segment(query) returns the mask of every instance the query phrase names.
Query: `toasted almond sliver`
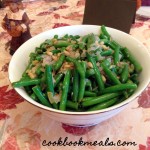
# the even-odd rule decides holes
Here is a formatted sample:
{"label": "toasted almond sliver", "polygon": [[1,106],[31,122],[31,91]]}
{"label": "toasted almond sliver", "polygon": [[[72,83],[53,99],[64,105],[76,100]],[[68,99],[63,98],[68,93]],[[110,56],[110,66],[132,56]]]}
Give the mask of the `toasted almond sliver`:
{"label": "toasted almond sliver", "polygon": [[57,60],[57,56],[52,55],[52,59],[56,61]]}
{"label": "toasted almond sliver", "polygon": [[54,54],[52,52],[48,51],[46,53],[47,55],[52,56]]}
{"label": "toasted almond sliver", "polygon": [[102,75],[102,79],[105,84],[106,80],[106,79],[104,75]]}
{"label": "toasted almond sliver", "polygon": [[91,62],[89,62],[87,63],[88,67],[93,68],[93,66]]}
{"label": "toasted almond sliver", "polygon": [[64,53],[64,54],[68,56],[69,55],[71,54],[69,52],[65,50]]}
{"label": "toasted almond sliver", "polygon": [[33,63],[31,64],[36,65],[39,61],[38,60],[35,60],[31,62]]}

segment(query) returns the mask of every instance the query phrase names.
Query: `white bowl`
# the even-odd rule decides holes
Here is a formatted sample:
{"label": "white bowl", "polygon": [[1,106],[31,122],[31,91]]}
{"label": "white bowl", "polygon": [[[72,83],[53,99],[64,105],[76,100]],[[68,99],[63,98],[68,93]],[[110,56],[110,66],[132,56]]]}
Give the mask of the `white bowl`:
{"label": "white bowl", "polygon": [[[138,40],[131,36],[130,35],[118,30],[110,28],[106,28],[114,40],[118,42],[120,45],[125,46],[130,50],[142,66],[143,70],[140,75],[139,78],[140,83],[137,89],[134,94],[120,104],[110,107],[106,109],[88,112],[72,112],[56,110],[42,105],[30,98],[23,88],[15,88],[16,91],[25,99],[29,102],[38,107],[42,109],[43,109],[48,116],[58,121],[69,124],[74,125],[80,125],[87,126],[96,124],[101,122],[115,115],[125,108],[126,105],[140,95],[142,91],[146,88],[149,83],[150,79],[150,68],[149,70],[150,62],[150,56],[148,51],[143,44],[138,41]],[[26,42],[16,51],[11,60],[9,66],[9,78],[11,83],[20,79],[28,63],[29,58],[29,54],[35,50],[35,47],[37,47],[48,38],[52,38],[56,33],[60,36],[62,36],[66,34],[66,33],[74,35],[78,35],[77,34],[82,36],[91,33],[99,34],[100,30],[100,26],[90,25],[77,25],[73,26],[70,26],[53,29],[42,33],[32,38]]]}

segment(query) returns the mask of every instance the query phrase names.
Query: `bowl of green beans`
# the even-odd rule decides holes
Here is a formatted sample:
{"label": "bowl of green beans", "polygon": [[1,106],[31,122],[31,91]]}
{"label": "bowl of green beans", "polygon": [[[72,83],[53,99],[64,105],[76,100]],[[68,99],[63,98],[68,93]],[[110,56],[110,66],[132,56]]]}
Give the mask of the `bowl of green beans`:
{"label": "bowl of green beans", "polygon": [[71,26],[63,27],[50,30],[37,35],[26,42],[16,51],[11,60],[9,66],[9,79],[15,89],[25,100],[38,107],[50,117],[61,122],[73,125],[80,125],[85,126],[97,124],[115,115],[125,108],[127,104],[136,99],[148,85],[150,80],[150,56],[148,51],[143,44],[130,35],[118,30],[104,26],[88,25],[75,25]]}

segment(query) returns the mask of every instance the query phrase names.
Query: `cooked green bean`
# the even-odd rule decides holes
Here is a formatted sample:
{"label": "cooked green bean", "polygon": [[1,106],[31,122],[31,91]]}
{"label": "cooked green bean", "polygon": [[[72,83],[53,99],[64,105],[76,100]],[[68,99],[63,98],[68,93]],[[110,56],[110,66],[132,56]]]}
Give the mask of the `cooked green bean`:
{"label": "cooked green bean", "polygon": [[101,39],[108,39],[108,37],[102,33],[101,33],[99,37]]}
{"label": "cooked green bean", "polygon": [[38,101],[38,98],[37,97],[33,92],[30,96],[33,100]]}
{"label": "cooked green bean", "polygon": [[39,79],[25,79],[27,80],[22,80],[15,82],[12,83],[13,87],[18,88],[18,87],[27,86],[40,84],[41,80]]}
{"label": "cooked green bean", "polygon": [[91,80],[87,79],[85,79],[85,87],[88,87],[88,90],[92,91],[92,84]]}
{"label": "cooked green bean", "polygon": [[85,97],[94,97],[98,95],[94,92],[89,91],[85,91],[84,94]]}
{"label": "cooked green bean", "polygon": [[125,49],[122,49],[122,51],[125,56],[134,66],[137,73],[140,73],[142,71],[142,67],[135,57],[131,54],[127,48],[123,48]]}
{"label": "cooked green bean", "polygon": [[54,65],[53,68],[55,71],[59,70],[63,63],[65,59],[65,55],[63,54],[61,54],[60,58],[58,60]]}
{"label": "cooked green bean", "polygon": [[36,86],[32,88],[32,89],[34,93],[38,98],[43,105],[50,107],[52,107],[52,106],[49,101],[45,98],[39,86]]}
{"label": "cooked green bean", "polygon": [[66,47],[70,45],[72,43],[66,42],[68,41],[58,40],[55,44],[54,42],[54,46],[57,48]]}
{"label": "cooked green bean", "polygon": [[63,73],[59,73],[59,75],[58,73],[56,77],[53,78],[55,78],[54,87],[56,87],[59,83],[63,77],[65,75]]}
{"label": "cooked green bean", "polygon": [[54,54],[60,53],[62,51],[60,50],[52,50],[51,52]]}
{"label": "cooked green bean", "polygon": [[85,77],[85,72],[81,64],[79,63],[81,62],[79,62],[75,59],[68,56],[67,55],[66,60],[74,63],[76,67],[76,68],[79,73],[81,77]]}
{"label": "cooked green bean", "polygon": [[98,84],[99,90],[103,90],[104,88],[104,82],[103,82],[101,74],[96,64],[96,63],[92,57],[87,53],[87,57],[90,62],[92,63],[95,74],[96,80]]}
{"label": "cooked green bean", "polygon": [[119,61],[119,55],[120,47],[116,46],[115,50],[114,51],[114,64],[117,65]]}
{"label": "cooked green bean", "polygon": [[[80,80],[79,84],[79,88],[78,99],[79,102],[82,98],[83,100],[85,88],[86,83],[85,80],[85,74],[84,76],[80,76],[79,82]],[[81,65],[84,71],[85,73],[86,71],[86,63],[85,62],[81,62]]]}
{"label": "cooked green bean", "polygon": [[50,65],[46,65],[45,69],[46,67],[46,72],[45,70],[46,74],[46,79],[47,87],[47,91],[52,93],[53,97],[54,95],[54,87],[53,80],[52,71],[52,67]]}
{"label": "cooked green bean", "polygon": [[101,54],[100,52],[101,56],[109,56],[113,54],[113,50],[109,49],[111,50],[106,50],[101,52]]}
{"label": "cooked green bean", "polygon": [[111,93],[120,91],[125,90],[132,89],[136,89],[137,87],[137,85],[133,83],[124,83],[126,84],[122,84],[116,85],[106,88],[105,89],[100,91],[100,94]]}
{"label": "cooked green bean", "polygon": [[43,72],[41,70],[42,66],[40,66],[36,69],[35,73],[38,75],[39,75]]}
{"label": "cooked green bean", "polygon": [[73,72],[73,95],[72,98],[74,102],[75,100],[75,103],[78,99],[79,87],[79,75],[77,70],[75,69]]}
{"label": "cooked green bean", "polygon": [[107,101],[96,105],[88,109],[87,111],[92,111],[99,110],[110,107],[111,106],[119,101],[118,97],[116,97]]}
{"label": "cooked green bean", "polygon": [[94,69],[87,69],[86,72],[86,77],[89,77],[95,74],[95,73]]}
{"label": "cooked green bean", "polygon": [[125,64],[121,74],[120,77],[121,82],[124,83],[128,80],[129,71],[128,68],[128,64]]}
{"label": "cooked green bean", "polygon": [[110,40],[110,35],[107,31],[105,26],[103,25],[102,24],[101,29],[102,33]]}
{"label": "cooked green bean", "polygon": [[66,107],[69,108],[76,110],[78,110],[78,103],[77,102],[73,102],[69,100],[67,100]]}
{"label": "cooked green bean", "polygon": [[96,39],[94,34],[89,34],[87,42],[87,48],[91,48],[90,47],[94,42],[95,44]]}
{"label": "cooked green bean", "polygon": [[103,69],[107,76],[112,82],[114,84],[121,84],[121,83],[115,74],[109,69],[107,65],[103,62],[102,64],[101,64]]}
{"label": "cooked green bean", "polygon": [[90,98],[86,100],[81,103],[82,106],[85,107],[93,106],[93,105],[101,103],[113,98],[118,96],[121,94],[119,93],[108,93],[110,94],[106,94],[96,97]]}
{"label": "cooked green bean", "polygon": [[69,70],[67,70],[64,78],[63,85],[62,95],[61,96],[59,108],[61,110],[66,110],[66,106],[68,93],[70,82],[71,71]]}
{"label": "cooked green bean", "polygon": [[87,68],[87,63],[84,61],[82,61],[81,64],[84,70],[85,73]]}
{"label": "cooked green bean", "polygon": [[[52,68],[50,65],[46,65],[45,69],[46,67],[46,71],[44,72],[46,72],[46,76],[47,88],[47,95],[49,91],[50,93],[51,91],[52,96],[54,96],[54,85],[53,81]],[[52,106],[56,109],[58,109],[58,105],[54,102],[53,104],[52,102]]]}

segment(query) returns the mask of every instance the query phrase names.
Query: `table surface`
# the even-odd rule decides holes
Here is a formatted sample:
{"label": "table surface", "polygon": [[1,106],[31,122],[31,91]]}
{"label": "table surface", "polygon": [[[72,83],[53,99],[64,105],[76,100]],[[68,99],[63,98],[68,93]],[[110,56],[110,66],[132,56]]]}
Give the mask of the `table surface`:
{"label": "table surface", "polygon": [[[82,132],[89,131],[82,135],[77,136],[78,132],[77,128],[72,128],[63,125],[67,131],[69,130],[72,134],[68,133],[62,128],[62,124],[48,118],[43,113],[40,109],[32,105],[20,97],[12,88],[9,82],[8,75],[8,67],[11,57],[7,48],[7,43],[11,38],[0,26],[0,149],[5,150],[45,150],[49,149],[54,150],[65,149],[72,150],[76,149],[95,150],[99,149],[103,150],[107,149],[108,150],[150,150],[150,88],[147,88],[142,94],[139,99],[135,100],[131,103],[120,113],[112,118],[97,125],[91,130],[84,128]],[[85,3],[84,0],[62,0],[40,1],[33,2],[28,2],[24,3],[27,13],[31,21],[30,27],[32,36],[44,31],[61,26],[81,24],[82,23],[84,8]],[[130,142],[134,142],[138,145],[134,146],[121,146],[117,147],[113,146],[105,146],[101,147],[88,145],[75,147],[73,146],[42,146],[43,140],[52,141],[57,141],[61,137],[63,139],[68,138],[68,141],[78,141],[82,137],[83,140],[88,142],[97,141],[103,141],[105,142],[108,137],[110,142],[111,141],[115,142],[119,140],[124,141]],[[131,30],[130,34],[139,40],[150,50],[150,18],[146,17],[142,17],[138,15],[136,18],[136,21]],[[2,20],[5,13],[5,9],[0,9],[0,20]]]}

